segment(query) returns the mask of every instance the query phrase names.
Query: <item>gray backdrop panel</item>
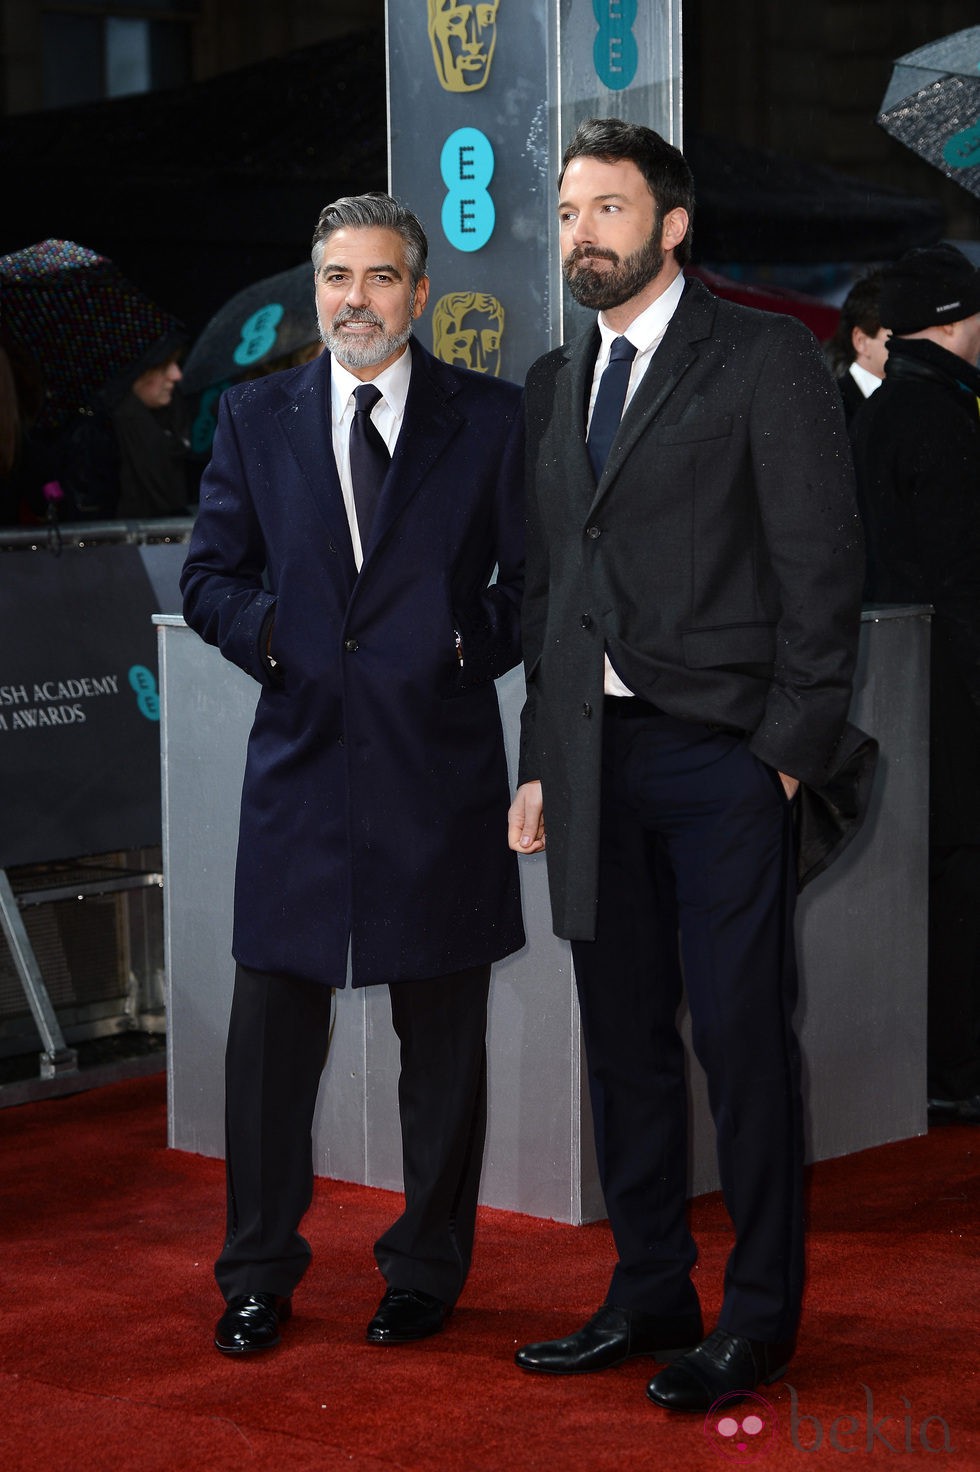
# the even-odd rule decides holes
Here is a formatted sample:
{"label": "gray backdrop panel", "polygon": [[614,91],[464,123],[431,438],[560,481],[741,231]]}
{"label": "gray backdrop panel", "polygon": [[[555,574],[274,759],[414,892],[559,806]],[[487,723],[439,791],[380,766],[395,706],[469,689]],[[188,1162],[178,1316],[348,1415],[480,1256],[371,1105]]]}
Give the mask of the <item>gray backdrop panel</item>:
{"label": "gray backdrop panel", "polygon": [[[925,1032],[928,686],[928,616],[921,610],[888,609],[865,614],[852,718],[881,741],[882,757],[868,824],[841,860],[803,893],[797,932],[803,984],[799,1020],[804,1055],[808,1150],[811,1160],[848,1153],[925,1131]],[[165,914],[168,985],[169,1145],[216,1157],[223,1154],[222,1056],[233,977],[229,950],[234,859],[245,744],[257,693],[251,682],[175,618],[160,617]],[[528,946],[495,968],[490,1017],[490,1124],[481,1198],[484,1203],[573,1223],[601,1217],[569,947],[551,933],[544,857],[521,864]],[[401,1188],[396,1096],[397,1054],[385,988],[338,992],[334,1036],[320,1091],[314,1142],[317,1173],[386,1188]],[[717,1188],[713,1136],[700,1069],[692,1060],[692,1194]],[[498,684],[512,770],[523,684],[516,670]]]}

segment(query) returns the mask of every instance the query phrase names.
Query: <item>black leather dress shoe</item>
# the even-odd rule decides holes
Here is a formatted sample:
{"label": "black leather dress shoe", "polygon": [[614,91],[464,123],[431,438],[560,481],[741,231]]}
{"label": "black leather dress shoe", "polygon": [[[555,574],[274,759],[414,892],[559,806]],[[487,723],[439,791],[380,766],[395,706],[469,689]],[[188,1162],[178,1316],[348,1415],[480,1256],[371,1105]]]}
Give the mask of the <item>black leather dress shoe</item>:
{"label": "black leather dress shoe", "polygon": [[720,1397],[752,1392],[760,1383],[769,1384],[783,1375],[793,1354],[793,1342],[771,1343],[753,1341],[717,1329],[695,1348],[661,1370],[647,1386],[647,1395],[651,1401],[669,1410],[686,1411],[707,1411]]}
{"label": "black leather dress shoe", "polygon": [[382,1298],[377,1311],[368,1325],[366,1336],[368,1342],[378,1344],[399,1344],[412,1342],[435,1334],[443,1328],[451,1312],[450,1307],[436,1297],[417,1290],[389,1287]]}
{"label": "black leather dress shoe", "polygon": [[980,1093],[963,1098],[929,1097],[927,1102],[928,1121],[932,1123],[953,1123],[980,1124]]}
{"label": "black leather dress shoe", "polygon": [[214,1342],[217,1349],[226,1354],[239,1354],[272,1348],[280,1342],[280,1327],[291,1317],[291,1299],[270,1293],[259,1292],[232,1298],[216,1327]]}
{"label": "black leather dress shoe", "polygon": [[523,1369],[540,1373],[571,1374],[595,1372],[619,1365],[634,1356],[651,1354],[665,1361],[684,1353],[689,1346],[696,1344],[704,1333],[700,1313],[680,1315],[656,1315],[618,1308],[607,1303],[581,1329],[565,1338],[529,1344],[517,1351],[514,1362]]}

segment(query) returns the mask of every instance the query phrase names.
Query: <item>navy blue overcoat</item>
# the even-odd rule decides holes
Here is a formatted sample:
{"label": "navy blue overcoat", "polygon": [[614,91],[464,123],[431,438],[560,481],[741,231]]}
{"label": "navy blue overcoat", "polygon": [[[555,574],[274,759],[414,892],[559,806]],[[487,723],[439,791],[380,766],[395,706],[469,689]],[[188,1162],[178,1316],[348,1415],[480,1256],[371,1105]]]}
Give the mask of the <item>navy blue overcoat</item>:
{"label": "navy blue overcoat", "polygon": [[[412,374],[405,415],[362,569],[357,573],[330,435],[330,356],[226,391],[181,582],[187,623],[261,684],[243,785],[235,896],[233,955],[246,966],[344,986],[349,952],[354,986],[435,976],[496,960],[524,944],[516,859],[505,841],[509,787],[494,679],[520,661],[519,616],[523,569],[521,392],[516,385],[445,365],[412,341]],[[262,648],[270,609],[274,611],[271,671]]]}

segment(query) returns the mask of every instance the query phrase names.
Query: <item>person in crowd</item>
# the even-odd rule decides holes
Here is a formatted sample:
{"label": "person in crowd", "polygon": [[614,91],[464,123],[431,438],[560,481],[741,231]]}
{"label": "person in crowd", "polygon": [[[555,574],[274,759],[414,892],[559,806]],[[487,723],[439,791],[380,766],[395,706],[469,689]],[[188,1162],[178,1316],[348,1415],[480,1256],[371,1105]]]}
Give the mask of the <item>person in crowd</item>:
{"label": "person in crowd", "polygon": [[19,397],[10,355],[4,342],[0,337],[0,485],[3,489],[2,522],[7,525],[10,519],[8,501],[16,509],[18,498],[9,496],[8,483],[19,454],[22,434]]}
{"label": "person in crowd", "polygon": [[861,405],[880,385],[884,378],[888,347],[889,330],[881,324],[879,314],[881,268],[875,268],[856,280],[843,300],[837,329],[827,345],[827,353],[831,368],[838,382],[848,423]]}
{"label": "person in crowd", "polygon": [[73,513],[81,518],[142,520],[187,514],[193,490],[189,460],[190,438],[187,405],[176,391],[182,377],[179,363],[187,343],[182,333],[174,331],[159,339],[135,362],[100,389],[89,409],[79,415],[67,438],[65,488],[70,495]]}
{"label": "person in crowd", "polygon": [[15,337],[0,324],[0,526],[31,526],[45,521],[49,496],[59,491],[60,457],[56,438],[38,433],[36,420],[44,401],[44,378],[37,362]]}
{"label": "person in crowd", "polygon": [[192,500],[196,503],[199,497],[199,481],[210,455],[220,398],[231,382],[249,381],[307,363],[320,354],[325,346],[318,336],[313,342],[304,344],[280,357],[249,367],[233,380],[227,380],[207,387],[192,397],[195,405],[190,432],[191,452],[191,472],[193,483]]}
{"label": "person in crowd", "polygon": [[387,984],[401,1062],[398,1090],[404,1165],[405,1210],[374,1246],[387,1287],[366,1334],[373,1345],[407,1344],[442,1330],[463,1287],[470,1263],[486,1124],[486,1023],[491,964],[524,944],[517,862],[506,844],[508,778],[494,680],[519,662],[523,548],[521,388],[511,383],[440,363],[411,336],[429,294],[425,232],[413,212],[383,193],[337,199],[320,214],[312,245],[317,311],[326,352],[308,364],[230,388],[222,395],[212,454],[182,578],[186,621],[260,686],[242,794],[233,947],[237,965],[226,1055],[228,1221],[215,1276],[228,1304],[214,1335],[217,1349],[233,1355],[276,1345],[312,1252],[298,1229],[312,1192],[311,1126],[330,1025],[331,988],[354,986]]}
{"label": "person in crowd", "polygon": [[891,335],[884,384],[852,420],[851,434],[868,550],[867,596],[874,601],[931,605],[930,825],[928,967],[928,1108],[931,1119],[980,1123],[980,411],[980,272],[955,245],[943,243],[909,252],[883,271],[879,312]]}
{"label": "person in crowd", "polygon": [[[570,1336],[522,1346],[515,1359],[525,1371],[564,1374],[601,1370],[641,1353],[665,1361],[646,1393],[667,1410],[705,1412],[720,1396],[743,1394],[783,1374],[795,1347],[804,1275],[803,1134],[793,921],[798,872],[793,814],[801,781],[819,790],[837,768],[866,772],[875,745],[846,724],[859,626],[862,550],[841,400],[815,336],[793,317],[728,304],[682,273],[690,248],[695,185],[685,156],[649,128],[611,118],[584,121],[564,152],[557,213],[564,275],[573,297],[599,317],[579,338],[537,360],[526,379],[528,536],[523,632],[527,688],[518,789],[510,813],[510,843],[521,854],[546,849],[554,928],[571,942],[585,1041],[600,1178],[618,1259],[603,1307]],[[683,974],[697,1054],[706,1071],[724,1196],[735,1229],[718,1326],[706,1337],[691,1271],[697,1254],[687,1223],[687,1098],[684,1048],[676,1026]]]}

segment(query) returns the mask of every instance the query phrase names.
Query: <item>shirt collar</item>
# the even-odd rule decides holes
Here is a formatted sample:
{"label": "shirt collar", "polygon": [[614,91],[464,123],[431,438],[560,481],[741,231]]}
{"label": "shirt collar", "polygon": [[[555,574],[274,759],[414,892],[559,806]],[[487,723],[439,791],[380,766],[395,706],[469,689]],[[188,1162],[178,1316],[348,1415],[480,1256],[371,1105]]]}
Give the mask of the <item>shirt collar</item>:
{"label": "shirt collar", "polygon": [[849,373],[857,384],[866,399],[881,386],[882,380],[867,370],[854,360],[849,366]]}
{"label": "shirt collar", "polygon": [[611,343],[618,336],[623,335],[636,347],[638,355],[648,351],[658,343],[676,309],[684,290],[685,279],[682,271],[661,294],[641,313],[630,324],[624,333],[617,333],[607,325],[602,314],[598,315],[598,325],[602,338],[602,352],[607,355]]}
{"label": "shirt collar", "polygon": [[[412,369],[412,356],[410,346],[406,345],[405,349],[398,359],[374,379],[370,380],[380,391],[394,415],[399,419],[404,415]],[[342,365],[336,357],[332,355],[331,368],[331,411],[333,422],[339,422],[343,417],[353,393],[363,382]]]}

